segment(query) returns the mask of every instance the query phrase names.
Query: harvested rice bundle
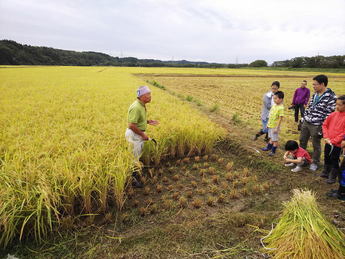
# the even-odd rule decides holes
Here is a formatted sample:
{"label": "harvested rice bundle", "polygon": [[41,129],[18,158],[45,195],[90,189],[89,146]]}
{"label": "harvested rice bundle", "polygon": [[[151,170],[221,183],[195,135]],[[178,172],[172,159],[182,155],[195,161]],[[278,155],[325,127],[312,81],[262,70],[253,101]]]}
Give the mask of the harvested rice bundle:
{"label": "harvested rice bundle", "polygon": [[303,259],[308,258],[320,259],[329,258],[345,258],[345,236],[334,226],[326,220],[319,210],[313,194],[309,191],[303,191],[295,189],[291,201],[284,203],[285,208],[281,217],[277,225],[267,237],[263,238],[266,245],[266,252],[276,258],[299,258]]}

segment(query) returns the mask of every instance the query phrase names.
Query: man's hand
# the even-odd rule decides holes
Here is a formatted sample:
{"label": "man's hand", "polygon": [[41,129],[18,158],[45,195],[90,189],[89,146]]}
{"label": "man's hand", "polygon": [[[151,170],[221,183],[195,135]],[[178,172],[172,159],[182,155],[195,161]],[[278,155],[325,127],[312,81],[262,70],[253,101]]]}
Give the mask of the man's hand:
{"label": "man's hand", "polygon": [[273,133],[276,133],[274,134],[278,133],[279,129],[280,128],[274,128],[273,131]]}
{"label": "man's hand", "polygon": [[332,145],[332,144],[329,138],[326,138],[324,139],[327,144]]}
{"label": "man's hand", "polygon": [[142,139],[146,141],[150,139],[149,138],[145,133],[142,133],[141,138],[142,136]]}
{"label": "man's hand", "polygon": [[342,147],[345,155],[345,141],[344,139],[341,143],[341,149]]}
{"label": "man's hand", "polygon": [[150,125],[154,126],[159,125],[159,121],[155,120],[149,120],[146,122]]}

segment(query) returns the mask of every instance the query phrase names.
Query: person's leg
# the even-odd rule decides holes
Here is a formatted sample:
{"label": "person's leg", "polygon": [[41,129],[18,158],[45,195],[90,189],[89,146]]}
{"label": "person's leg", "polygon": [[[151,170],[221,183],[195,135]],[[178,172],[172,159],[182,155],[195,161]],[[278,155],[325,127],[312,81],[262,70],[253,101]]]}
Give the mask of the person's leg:
{"label": "person's leg", "polygon": [[304,116],[305,109],[304,104],[300,104],[300,108],[301,118],[305,117]]}
{"label": "person's leg", "polygon": [[303,168],[302,168],[306,163],[306,161],[304,157],[303,159],[300,163],[296,163],[296,167],[290,170],[293,172],[299,172],[303,170]]}
{"label": "person's leg", "polygon": [[327,178],[328,178],[330,172],[332,168],[331,160],[330,159],[331,145],[330,145],[326,143],[324,147],[324,167],[322,172],[320,176],[320,177]]}
{"label": "person's leg", "polygon": [[298,121],[298,119],[299,115],[298,117],[299,113],[299,106],[297,103],[294,107],[294,115],[295,121],[297,124]]}
{"label": "person's leg", "polygon": [[345,200],[345,157],[342,162],[340,167],[338,177],[339,175],[339,185],[338,190],[332,190],[326,194],[329,197],[337,198],[343,200]]}
{"label": "person's leg", "polygon": [[[142,153],[144,142],[140,136],[134,133],[132,130],[128,129],[127,128],[125,135],[126,139],[130,144],[135,160],[135,165],[136,167],[139,162],[139,160]],[[140,180],[140,175],[136,169],[133,173],[132,171],[132,186],[137,188],[141,188],[144,186],[143,185]]]}
{"label": "person's leg", "polygon": [[273,144],[270,155],[274,155],[276,152],[278,145],[278,141],[272,141],[272,146]]}
{"label": "person's leg", "polygon": [[341,147],[331,146],[331,151],[329,155],[330,159],[330,162],[332,166],[332,170],[331,170],[328,178],[327,183],[332,184],[336,182],[336,179],[339,173],[339,160],[341,152]]}
{"label": "person's leg", "polygon": [[320,134],[321,130],[321,126],[309,125],[309,128],[312,140],[313,150],[312,158],[313,160],[313,164],[312,164],[310,169],[314,171],[316,171],[319,163],[320,162],[321,150],[321,138],[322,136]]}
{"label": "person's leg", "polygon": [[345,199],[345,157],[344,157],[340,166],[339,173],[339,183],[338,194],[338,198],[343,199]]}
{"label": "person's leg", "polygon": [[260,131],[256,133],[253,139],[254,141],[258,139],[261,135],[266,134],[268,130],[267,131],[267,127],[268,119],[262,120],[264,119],[261,119],[262,125],[262,129],[260,129]]}
{"label": "person's leg", "polygon": [[300,145],[303,149],[305,149],[307,148],[307,144],[310,137],[310,132],[308,127],[308,123],[304,121],[302,124],[301,128],[300,139],[299,137]]}
{"label": "person's leg", "polygon": [[276,152],[276,150],[278,146],[279,133],[277,132],[275,133],[272,131],[277,129],[269,129],[272,130],[271,137],[272,148],[270,153],[269,154],[270,156],[274,156]]}
{"label": "person's leg", "polygon": [[264,133],[268,133],[268,129],[267,126],[268,122],[268,118],[264,119],[266,120],[262,120],[262,132]]}
{"label": "person's leg", "polygon": [[332,152],[330,154],[330,163],[331,163],[333,168],[339,169],[341,167],[339,166],[341,151],[342,151],[340,147],[334,146],[333,147]]}
{"label": "person's leg", "polygon": [[[291,167],[297,165],[294,163],[285,163],[283,164],[287,167]],[[289,159],[295,159],[297,158],[290,153],[287,157]]]}
{"label": "person's leg", "polygon": [[[273,146],[272,141],[270,140],[267,145],[266,147],[260,149],[263,151],[269,151],[271,150]],[[272,138],[271,136],[272,134],[272,129],[270,128],[268,128],[268,136],[271,140]]]}
{"label": "person's leg", "polygon": [[267,123],[268,125],[268,117],[266,120],[265,119],[263,123],[265,126],[263,129],[264,134],[265,132],[265,139],[264,139],[267,143],[269,141],[268,130]]}

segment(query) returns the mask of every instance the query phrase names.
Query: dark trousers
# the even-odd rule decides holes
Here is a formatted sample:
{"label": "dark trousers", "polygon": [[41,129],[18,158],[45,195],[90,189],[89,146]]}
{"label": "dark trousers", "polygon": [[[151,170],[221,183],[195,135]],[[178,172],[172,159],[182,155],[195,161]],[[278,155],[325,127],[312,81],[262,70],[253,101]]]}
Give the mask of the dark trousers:
{"label": "dark trousers", "polygon": [[325,165],[329,165],[336,169],[340,168],[339,167],[339,163],[341,151],[341,148],[339,147],[333,146],[329,144],[325,144],[324,153],[324,163]]}
{"label": "dark trousers", "polygon": [[341,164],[339,172],[339,178],[338,176],[339,181],[339,185],[338,194],[341,195],[345,195],[345,179],[343,179],[345,175],[345,173],[342,172],[345,172],[345,157],[344,157]]}
{"label": "dark trousers", "polygon": [[295,104],[294,107],[295,112],[294,114],[295,118],[295,122],[298,122],[299,120],[299,111],[301,114],[301,118],[303,118],[305,109],[304,104]]}
{"label": "dark trousers", "polygon": [[307,149],[307,144],[310,137],[312,138],[313,152],[312,156],[313,162],[313,163],[317,164],[320,162],[321,150],[321,140],[322,136],[321,134],[322,130],[321,126],[314,125],[305,121],[304,121],[301,128],[300,139],[300,145],[303,149]]}

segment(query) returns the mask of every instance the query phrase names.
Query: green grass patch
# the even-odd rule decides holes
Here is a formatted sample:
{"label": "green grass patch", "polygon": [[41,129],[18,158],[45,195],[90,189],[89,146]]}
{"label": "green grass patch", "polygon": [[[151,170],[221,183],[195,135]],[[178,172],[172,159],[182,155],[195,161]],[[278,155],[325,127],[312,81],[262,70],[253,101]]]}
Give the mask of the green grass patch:
{"label": "green grass patch", "polygon": [[219,111],[219,105],[218,104],[214,104],[214,105],[210,107],[209,111],[211,112],[215,112]]}

